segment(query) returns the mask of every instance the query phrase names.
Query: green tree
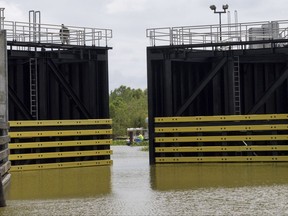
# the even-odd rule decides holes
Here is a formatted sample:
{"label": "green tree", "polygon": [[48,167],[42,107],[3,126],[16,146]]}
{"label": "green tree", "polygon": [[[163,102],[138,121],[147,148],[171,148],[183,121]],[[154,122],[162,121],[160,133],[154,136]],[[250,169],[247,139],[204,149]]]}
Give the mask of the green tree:
{"label": "green tree", "polygon": [[112,127],[114,136],[125,136],[128,128],[145,127],[145,119],[148,115],[147,94],[147,90],[136,89],[132,89],[123,85],[111,92],[109,97],[110,101],[109,103],[110,109],[110,117],[113,121]]}

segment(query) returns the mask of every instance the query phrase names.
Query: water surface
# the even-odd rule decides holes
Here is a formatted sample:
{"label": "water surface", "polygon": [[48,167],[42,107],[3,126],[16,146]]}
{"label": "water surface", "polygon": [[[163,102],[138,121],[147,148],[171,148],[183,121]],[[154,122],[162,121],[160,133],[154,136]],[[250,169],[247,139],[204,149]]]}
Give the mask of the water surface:
{"label": "water surface", "polygon": [[223,164],[212,163],[208,164],[172,164],[149,166],[148,152],[140,151],[140,147],[117,146],[112,148],[114,152],[112,157],[114,164],[110,167],[94,167],[24,172],[18,172],[12,173],[12,180],[7,195],[7,207],[0,209],[0,215],[288,215],[288,163],[261,163],[243,164],[239,163]]}

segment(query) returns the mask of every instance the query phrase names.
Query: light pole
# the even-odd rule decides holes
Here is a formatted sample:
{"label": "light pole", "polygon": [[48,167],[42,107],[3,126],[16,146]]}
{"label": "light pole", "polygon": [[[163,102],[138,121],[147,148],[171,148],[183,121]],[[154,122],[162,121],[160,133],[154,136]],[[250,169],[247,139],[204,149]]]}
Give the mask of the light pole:
{"label": "light pole", "polygon": [[210,9],[214,11],[214,13],[218,13],[219,15],[219,21],[220,29],[219,27],[220,31],[220,42],[222,42],[222,34],[221,19],[221,15],[222,13],[226,13],[226,11],[228,8],[229,7],[227,3],[226,5],[224,5],[222,6],[223,10],[224,11],[216,11],[216,7],[215,5],[211,5],[210,8]]}

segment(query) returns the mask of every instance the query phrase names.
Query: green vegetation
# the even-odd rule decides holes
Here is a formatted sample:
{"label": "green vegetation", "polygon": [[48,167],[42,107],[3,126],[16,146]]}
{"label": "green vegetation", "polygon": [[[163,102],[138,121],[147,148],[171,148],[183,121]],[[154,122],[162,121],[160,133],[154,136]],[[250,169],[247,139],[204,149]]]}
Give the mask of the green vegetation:
{"label": "green vegetation", "polygon": [[149,146],[143,146],[141,149],[141,151],[149,151]]}
{"label": "green vegetation", "polygon": [[112,145],[116,146],[121,145],[127,145],[127,141],[125,140],[113,140]]}
{"label": "green vegetation", "polygon": [[[132,143],[131,147],[132,146],[139,146],[143,147],[140,149],[143,151],[149,151],[149,142],[147,141],[142,141],[144,142],[135,143],[137,142]],[[113,140],[113,141],[112,145],[115,146],[123,145],[127,145],[127,141],[125,140]]]}
{"label": "green vegetation", "polygon": [[137,128],[141,127],[146,128],[145,119],[148,115],[147,94],[147,90],[136,89],[132,89],[129,87],[124,86],[120,86],[120,87],[116,89],[110,93],[109,101],[110,111],[110,116],[113,120],[112,126],[114,138],[116,137],[127,136],[127,128]]}
{"label": "green vegetation", "polygon": [[[124,86],[120,86],[120,87],[116,89],[110,93],[109,101],[110,111],[110,116],[113,120],[112,126],[114,138],[120,138],[122,139],[113,140],[113,145],[127,145],[126,136],[127,138],[127,128],[142,128],[140,127],[146,128],[147,126],[145,120],[148,115],[147,90],[136,89],[132,89],[128,87]],[[142,151],[148,151],[149,146],[148,141],[145,141],[137,143],[133,143],[132,146],[142,146]]]}
{"label": "green vegetation", "polygon": [[[114,146],[121,145],[127,145],[127,144],[126,140],[113,140],[113,141],[112,145],[116,145]],[[137,142],[132,143],[132,146],[148,146],[149,144],[149,142],[147,141],[142,141],[144,142],[140,142],[136,143]]]}
{"label": "green vegetation", "polygon": [[131,145],[134,146],[148,146],[149,144],[149,142],[148,141],[142,141],[144,142],[139,142],[137,143],[135,142]]}

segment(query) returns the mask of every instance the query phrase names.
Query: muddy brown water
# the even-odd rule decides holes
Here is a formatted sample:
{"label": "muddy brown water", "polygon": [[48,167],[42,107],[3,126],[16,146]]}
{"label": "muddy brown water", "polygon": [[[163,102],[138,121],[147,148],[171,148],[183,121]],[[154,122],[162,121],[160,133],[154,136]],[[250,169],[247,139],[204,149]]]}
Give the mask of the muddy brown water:
{"label": "muddy brown water", "polygon": [[288,163],[253,163],[249,164],[233,163],[225,164],[217,163],[195,164],[172,164],[149,166],[148,152],[140,151],[140,147],[118,146],[113,146],[113,167],[92,167],[20,172],[12,173],[11,182],[7,191],[7,207],[0,209],[0,215],[114,215],[288,215]]}

